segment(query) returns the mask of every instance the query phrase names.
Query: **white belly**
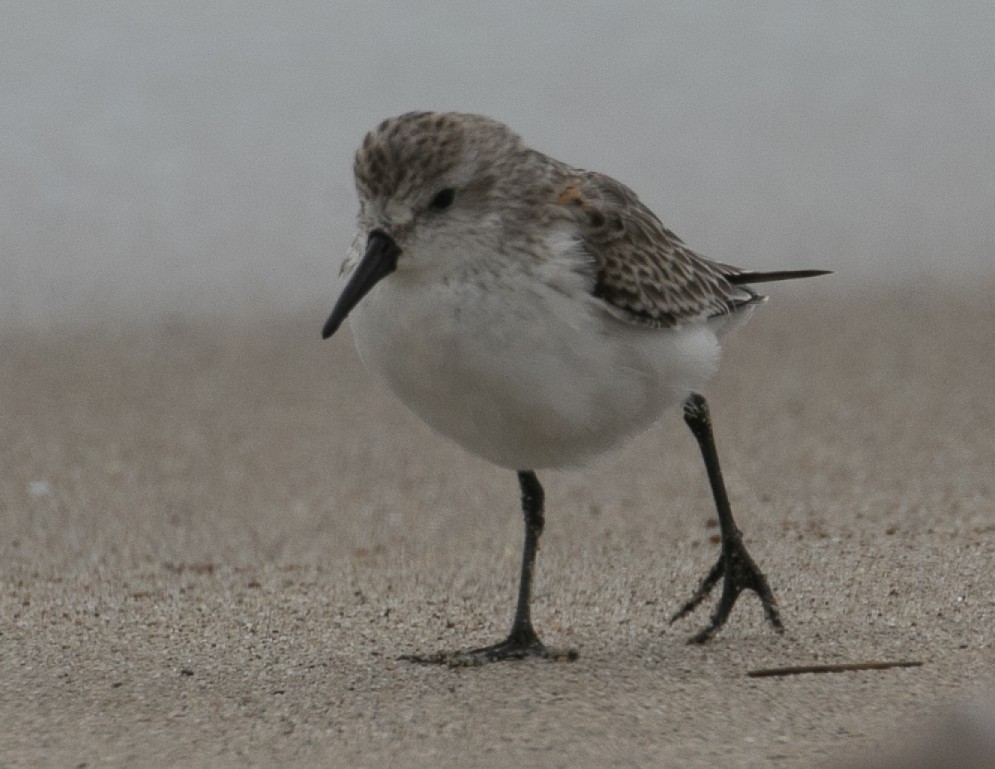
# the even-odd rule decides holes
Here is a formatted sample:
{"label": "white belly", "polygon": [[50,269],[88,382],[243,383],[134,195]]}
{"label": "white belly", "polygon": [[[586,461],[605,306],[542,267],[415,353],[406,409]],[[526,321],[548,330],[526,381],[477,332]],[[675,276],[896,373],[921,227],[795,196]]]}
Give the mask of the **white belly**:
{"label": "white belly", "polygon": [[491,275],[485,285],[470,282],[420,283],[416,275],[395,273],[376,286],[352,312],[351,325],[357,349],[368,368],[383,378],[395,394],[432,428],[499,466],[520,470],[578,465],[652,424],[663,410],[702,385],[718,366],[719,347],[713,330],[704,322],[675,330],[638,329],[607,315],[588,294],[572,295],[541,283]]}

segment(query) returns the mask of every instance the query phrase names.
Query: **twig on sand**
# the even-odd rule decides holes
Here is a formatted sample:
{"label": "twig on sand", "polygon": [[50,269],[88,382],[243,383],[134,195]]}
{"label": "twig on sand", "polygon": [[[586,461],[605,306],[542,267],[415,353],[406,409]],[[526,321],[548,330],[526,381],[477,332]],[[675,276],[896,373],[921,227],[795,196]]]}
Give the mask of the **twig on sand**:
{"label": "twig on sand", "polygon": [[897,668],[919,667],[923,665],[923,661],[906,660],[902,661],[870,661],[850,663],[792,666],[752,670],[747,672],[748,677],[772,677],[818,673],[831,673],[857,671],[878,670]]}

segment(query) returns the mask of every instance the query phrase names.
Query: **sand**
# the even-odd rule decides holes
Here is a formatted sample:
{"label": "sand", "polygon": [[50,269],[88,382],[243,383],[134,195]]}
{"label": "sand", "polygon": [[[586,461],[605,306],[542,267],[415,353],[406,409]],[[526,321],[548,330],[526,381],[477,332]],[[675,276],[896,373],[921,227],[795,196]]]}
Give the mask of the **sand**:
{"label": "sand", "polygon": [[[771,632],[754,597],[741,599],[727,627],[704,648],[684,644],[707,612],[670,626],[667,616],[687,597],[716,555],[714,513],[697,449],[676,411],[634,442],[582,472],[540,474],[547,491],[547,531],[539,558],[534,618],[547,643],[580,651],[573,663],[523,662],[462,669],[412,665],[397,656],[463,648],[498,640],[510,623],[521,538],[516,479],[434,436],[364,372],[347,337],[319,341],[324,307],[281,318],[173,318],[152,322],[82,322],[71,328],[0,331],[0,766],[689,767],[992,766],[995,726],[989,693],[995,686],[995,396],[995,285],[957,288],[929,285],[848,294],[814,282],[782,289],[730,343],[722,372],[707,391],[734,510],[751,549],[779,598],[787,633]],[[761,678],[746,675],[760,667],[921,660],[921,667]],[[934,745],[942,760],[931,765],[922,745]]]}

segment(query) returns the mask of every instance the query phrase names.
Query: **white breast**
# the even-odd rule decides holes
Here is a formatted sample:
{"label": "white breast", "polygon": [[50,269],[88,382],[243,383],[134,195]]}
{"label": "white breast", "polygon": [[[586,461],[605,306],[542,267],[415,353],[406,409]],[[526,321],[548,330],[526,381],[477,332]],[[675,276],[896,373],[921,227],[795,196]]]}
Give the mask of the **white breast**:
{"label": "white breast", "polygon": [[706,322],[676,330],[637,329],[611,316],[579,284],[557,271],[558,286],[537,271],[488,271],[447,281],[431,280],[423,273],[399,271],[380,282],[350,315],[356,346],[367,368],[379,375],[404,403],[434,429],[495,464],[517,470],[570,466],[582,463],[653,423],[661,411],[704,383],[717,367],[719,350],[715,335]]}

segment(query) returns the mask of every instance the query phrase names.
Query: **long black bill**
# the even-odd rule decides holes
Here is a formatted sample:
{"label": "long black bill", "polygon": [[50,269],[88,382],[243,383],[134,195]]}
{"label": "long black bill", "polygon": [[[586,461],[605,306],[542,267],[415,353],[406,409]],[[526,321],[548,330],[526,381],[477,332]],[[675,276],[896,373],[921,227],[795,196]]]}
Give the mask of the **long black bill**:
{"label": "long black bill", "polygon": [[322,329],[322,338],[327,339],[334,334],[351,311],[375,284],[395,270],[401,250],[390,236],[382,230],[374,230],[369,235],[365,252]]}

